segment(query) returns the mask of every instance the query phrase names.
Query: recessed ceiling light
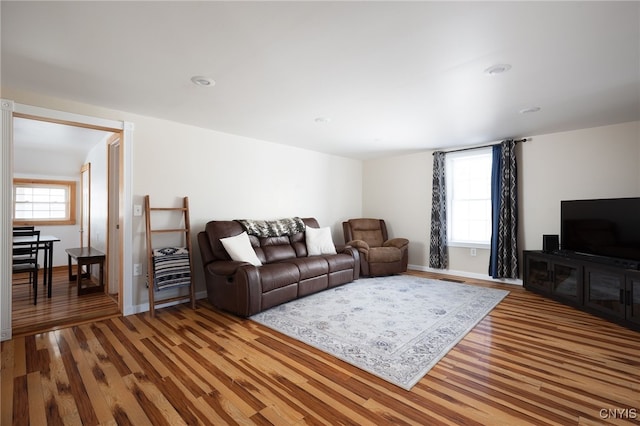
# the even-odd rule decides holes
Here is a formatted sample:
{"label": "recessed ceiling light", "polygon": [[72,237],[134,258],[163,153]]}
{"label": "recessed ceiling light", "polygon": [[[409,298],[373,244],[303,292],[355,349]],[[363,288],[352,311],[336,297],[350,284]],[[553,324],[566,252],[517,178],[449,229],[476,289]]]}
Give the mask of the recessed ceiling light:
{"label": "recessed ceiling light", "polygon": [[313,120],[317,123],[325,124],[330,122],[331,120],[330,118],[326,117],[318,117]]}
{"label": "recessed ceiling light", "polygon": [[199,86],[206,87],[211,87],[215,85],[215,81],[211,78],[203,76],[195,76],[191,78],[191,81],[195,84]]}
{"label": "recessed ceiling light", "polygon": [[501,74],[510,70],[511,69],[511,65],[507,64],[496,64],[484,70],[484,73],[491,76]]}
{"label": "recessed ceiling light", "polygon": [[540,111],[541,109],[540,107],[534,106],[536,107],[531,107],[525,108],[520,110],[519,113],[522,114],[534,113]]}

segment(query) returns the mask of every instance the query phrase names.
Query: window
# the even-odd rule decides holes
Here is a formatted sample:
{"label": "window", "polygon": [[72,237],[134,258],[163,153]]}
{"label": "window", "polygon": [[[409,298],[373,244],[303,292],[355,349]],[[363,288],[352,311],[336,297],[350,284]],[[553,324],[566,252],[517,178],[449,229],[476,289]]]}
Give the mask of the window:
{"label": "window", "polygon": [[485,247],[490,245],[492,224],[491,217],[491,187],[492,147],[447,154],[445,165],[447,192],[447,226],[448,244],[452,246],[473,247]]}
{"label": "window", "polygon": [[70,225],[75,224],[76,208],[76,181],[62,181],[31,179],[14,179],[13,191],[14,209],[14,225]]}

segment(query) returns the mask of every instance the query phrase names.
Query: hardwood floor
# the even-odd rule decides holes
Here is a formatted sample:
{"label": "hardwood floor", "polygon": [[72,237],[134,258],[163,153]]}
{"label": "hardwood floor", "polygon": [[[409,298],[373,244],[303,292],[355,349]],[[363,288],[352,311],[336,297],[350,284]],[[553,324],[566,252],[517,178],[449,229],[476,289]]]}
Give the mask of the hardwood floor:
{"label": "hardwood floor", "polygon": [[[196,311],[184,305],[158,310],[152,320],[147,313],[106,319],[40,334],[22,336],[2,343],[1,424],[143,425],[222,424],[331,425],[439,424],[460,425],[565,425],[638,424],[640,420],[640,334],[523,290],[519,287],[474,281],[474,284],[510,290],[510,294],[459,343],[410,391],[405,391],[326,354],[248,320],[217,312],[205,301],[199,301]],[[425,277],[435,274],[414,273]]]}
{"label": "hardwood floor", "polygon": [[18,275],[12,286],[12,335],[16,337],[69,326],[119,315],[119,311],[116,300],[109,296],[102,293],[88,294],[77,296],[77,288],[74,284],[69,282],[67,267],[57,267],[53,269],[52,290],[52,298],[46,298],[46,291],[41,285],[38,289],[37,305],[33,305],[33,295],[31,286]]}

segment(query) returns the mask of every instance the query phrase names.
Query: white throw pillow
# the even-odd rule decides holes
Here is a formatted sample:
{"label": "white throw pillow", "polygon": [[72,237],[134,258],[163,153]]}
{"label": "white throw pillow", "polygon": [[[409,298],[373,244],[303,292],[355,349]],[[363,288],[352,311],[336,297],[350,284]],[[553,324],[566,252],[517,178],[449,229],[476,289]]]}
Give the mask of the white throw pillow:
{"label": "white throw pillow", "polygon": [[261,266],[262,264],[260,260],[257,256],[250,242],[249,235],[245,232],[235,236],[220,239],[220,241],[231,258],[236,261],[241,261],[250,263],[256,266]]}
{"label": "white throw pillow", "polygon": [[305,236],[308,256],[324,254],[335,254],[337,253],[332,239],[330,227],[320,228],[313,228],[306,226]]}

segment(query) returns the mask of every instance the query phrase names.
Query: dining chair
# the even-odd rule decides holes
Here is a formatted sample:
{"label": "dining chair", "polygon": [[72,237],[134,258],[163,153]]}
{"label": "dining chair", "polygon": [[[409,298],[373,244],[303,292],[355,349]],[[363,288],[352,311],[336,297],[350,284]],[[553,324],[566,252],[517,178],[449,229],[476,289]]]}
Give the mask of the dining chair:
{"label": "dining chair", "polygon": [[[35,230],[35,226],[13,226],[13,237],[31,237],[33,236],[32,232]],[[13,246],[13,255],[14,257],[22,253],[29,254],[30,248],[26,246],[21,245]]]}
{"label": "dining chair", "polygon": [[39,270],[38,257],[40,241],[40,230],[22,230],[18,232],[14,231],[14,237],[28,237],[28,241],[14,242],[13,248],[12,269],[13,274],[21,274],[25,273],[29,274],[29,282],[32,286],[34,294],[34,305],[37,304],[38,272]]}

